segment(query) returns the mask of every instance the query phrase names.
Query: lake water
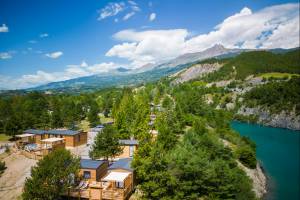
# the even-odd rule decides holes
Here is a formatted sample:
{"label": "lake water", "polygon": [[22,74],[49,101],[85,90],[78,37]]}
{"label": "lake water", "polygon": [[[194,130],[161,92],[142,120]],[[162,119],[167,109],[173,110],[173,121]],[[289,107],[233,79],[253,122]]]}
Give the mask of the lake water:
{"label": "lake water", "polygon": [[247,136],[257,143],[257,157],[261,163],[269,178],[268,183],[269,191],[265,199],[268,200],[299,200],[300,198],[300,161],[300,131],[294,131],[278,128],[274,128],[251,124],[236,122],[232,122],[231,125],[233,129],[239,132],[242,136]]}

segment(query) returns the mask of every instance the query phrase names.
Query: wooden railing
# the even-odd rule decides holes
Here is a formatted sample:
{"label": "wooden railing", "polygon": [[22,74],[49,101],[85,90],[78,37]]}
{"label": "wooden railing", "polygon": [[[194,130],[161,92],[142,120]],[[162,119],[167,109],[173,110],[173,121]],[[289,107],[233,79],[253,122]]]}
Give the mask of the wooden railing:
{"label": "wooden railing", "polygon": [[88,198],[89,200],[90,196],[90,190],[88,189],[72,189],[71,191],[70,189],[69,196],[74,197]]}
{"label": "wooden railing", "polygon": [[125,196],[124,198],[124,191],[121,189],[110,189],[108,190],[103,190],[102,193],[102,198],[105,199],[121,200],[124,200]]}

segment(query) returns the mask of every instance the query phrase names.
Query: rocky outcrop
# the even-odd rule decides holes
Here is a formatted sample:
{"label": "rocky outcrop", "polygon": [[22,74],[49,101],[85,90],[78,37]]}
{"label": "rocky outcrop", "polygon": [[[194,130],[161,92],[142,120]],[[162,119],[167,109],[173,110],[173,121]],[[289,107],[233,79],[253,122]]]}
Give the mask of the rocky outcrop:
{"label": "rocky outcrop", "polygon": [[186,82],[193,79],[201,77],[206,74],[213,72],[221,68],[222,66],[221,64],[217,63],[210,64],[208,63],[206,64],[197,64],[180,73],[173,83],[177,84],[180,83]]}
{"label": "rocky outcrop", "polygon": [[[257,198],[261,199],[267,192],[267,179],[259,163],[257,162],[256,168],[254,169],[247,168],[247,167],[243,165],[240,161],[236,160],[237,163],[239,168],[241,168],[252,181],[252,189],[254,192]],[[226,140],[222,139],[220,139],[224,145],[224,146],[228,147],[232,149],[234,145],[230,142]]]}
{"label": "rocky outcrop", "polygon": [[264,194],[268,193],[267,192],[267,188],[266,190],[267,184],[267,180],[265,175],[263,172],[261,167],[259,163],[257,163],[256,169],[250,169],[246,167],[238,161],[238,166],[243,170],[252,181],[253,183],[253,189],[252,189],[255,193],[257,198],[262,198]]}
{"label": "rocky outcrop", "polygon": [[273,113],[273,114],[269,111],[265,109],[259,107],[251,108],[243,106],[238,110],[237,114],[245,116],[257,116],[258,121],[257,122],[257,123],[262,124],[268,126],[283,128],[285,128],[293,130],[300,130],[300,115],[297,115],[294,108],[292,111],[282,111],[279,113]]}

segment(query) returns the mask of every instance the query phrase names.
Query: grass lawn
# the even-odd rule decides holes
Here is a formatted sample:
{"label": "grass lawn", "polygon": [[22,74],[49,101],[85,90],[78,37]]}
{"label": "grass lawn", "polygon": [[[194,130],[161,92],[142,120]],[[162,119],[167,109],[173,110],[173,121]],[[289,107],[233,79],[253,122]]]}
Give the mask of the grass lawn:
{"label": "grass lawn", "polygon": [[207,83],[203,81],[195,81],[191,84],[196,87],[198,86],[202,86],[203,87],[207,85]]}
{"label": "grass lawn", "polygon": [[89,124],[88,120],[85,119],[84,121],[83,119],[79,125],[79,128],[83,130],[84,131],[88,131],[89,129]]}
{"label": "grass lawn", "polygon": [[113,118],[109,117],[106,117],[103,115],[98,116],[100,117],[101,124],[102,123],[113,122]]}
{"label": "grass lawn", "polygon": [[0,141],[8,141],[11,137],[12,136],[8,136],[4,134],[0,134]]}
{"label": "grass lawn", "polygon": [[298,74],[284,73],[274,72],[272,73],[268,73],[260,74],[259,77],[266,78],[272,78],[270,77],[277,78],[282,78],[286,77],[290,78],[292,76],[297,76],[299,77],[300,75]]}

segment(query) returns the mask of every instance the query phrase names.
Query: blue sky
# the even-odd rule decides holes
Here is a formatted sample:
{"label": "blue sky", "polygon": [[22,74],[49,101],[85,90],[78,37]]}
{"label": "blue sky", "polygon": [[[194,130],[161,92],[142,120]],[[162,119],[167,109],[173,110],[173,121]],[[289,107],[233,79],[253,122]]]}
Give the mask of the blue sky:
{"label": "blue sky", "polygon": [[226,0],[210,1],[187,0],[115,1],[93,0],[86,1],[80,0],[73,1],[69,0],[28,0],[24,1],[12,0],[0,0],[0,88],[25,88],[51,82],[106,72],[117,67],[137,68],[149,63],[163,62],[184,53],[201,51],[217,43],[229,48],[290,48],[299,46],[299,1],[268,0],[250,1],[234,0],[230,1]]}

